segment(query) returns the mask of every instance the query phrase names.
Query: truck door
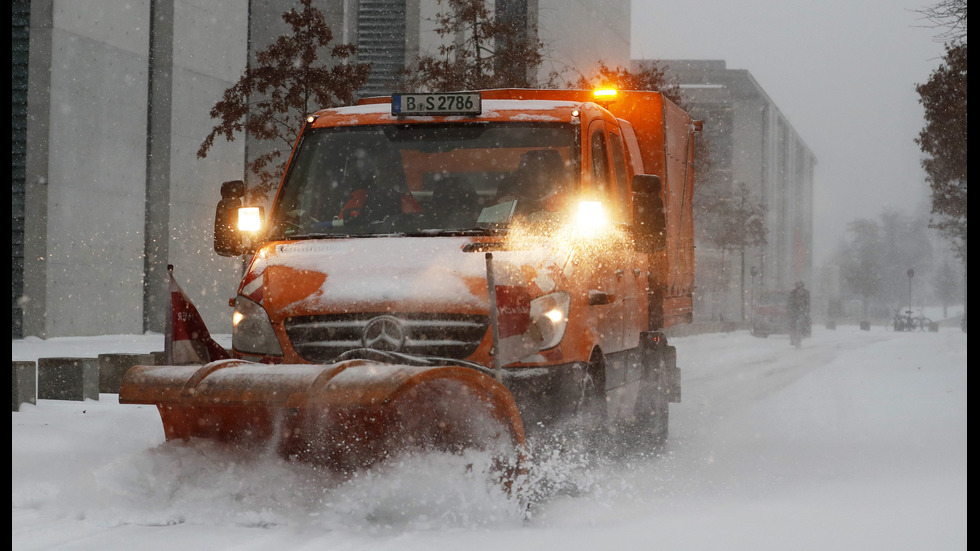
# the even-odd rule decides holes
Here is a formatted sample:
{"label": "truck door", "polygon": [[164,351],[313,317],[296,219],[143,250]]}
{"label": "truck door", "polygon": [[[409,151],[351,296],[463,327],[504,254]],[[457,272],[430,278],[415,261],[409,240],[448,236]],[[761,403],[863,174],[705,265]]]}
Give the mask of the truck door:
{"label": "truck door", "polygon": [[[592,261],[597,263],[594,273],[596,277],[591,290],[597,291],[609,301],[604,304],[597,304],[592,307],[597,315],[598,329],[601,336],[601,345],[607,354],[620,351],[623,347],[624,297],[623,281],[625,268],[622,264],[620,255],[606,247],[599,247]],[[590,124],[589,128],[590,176],[589,191],[602,201],[606,214],[614,223],[622,220],[616,189],[616,181],[612,171],[607,124],[600,120]],[[625,383],[625,374],[606,371],[607,387],[614,387]]]}
{"label": "truck door", "polygon": [[[623,347],[628,349],[638,346],[640,330],[646,330],[646,291],[647,257],[632,247],[622,249],[617,259],[623,272],[620,282],[622,286],[623,300]],[[624,141],[619,128],[607,124],[610,150],[619,214],[618,222],[627,224],[631,223],[632,213],[629,179]]]}

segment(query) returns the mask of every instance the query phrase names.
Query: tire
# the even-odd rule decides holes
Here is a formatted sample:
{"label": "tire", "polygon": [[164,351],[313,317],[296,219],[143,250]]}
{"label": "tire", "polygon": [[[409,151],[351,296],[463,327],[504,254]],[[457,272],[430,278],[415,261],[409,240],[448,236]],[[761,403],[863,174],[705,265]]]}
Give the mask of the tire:
{"label": "tire", "polygon": [[607,445],[605,379],[605,362],[602,353],[598,350],[594,352],[580,384],[579,394],[574,413],[573,427],[583,441],[586,448],[594,451],[604,449]]}
{"label": "tire", "polygon": [[669,400],[660,383],[653,381],[647,381],[641,389],[641,395],[638,400],[636,408],[636,417],[634,434],[638,437],[637,441],[643,449],[656,453],[662,451],[667,442],[669,429]]}
{"label": "tire", "polygon": [[634,443],[639,444],[641,451],[651,451],[656,453],[662,450],[668,438],[669,416],[669,401],[666,358],[665,349],[672,348],[664,344],[657,346],[645,346],[641,338],[641,356],[644,367],[644,371],[634,412],[635,420],[632,428],[629,432],[635,437]]}

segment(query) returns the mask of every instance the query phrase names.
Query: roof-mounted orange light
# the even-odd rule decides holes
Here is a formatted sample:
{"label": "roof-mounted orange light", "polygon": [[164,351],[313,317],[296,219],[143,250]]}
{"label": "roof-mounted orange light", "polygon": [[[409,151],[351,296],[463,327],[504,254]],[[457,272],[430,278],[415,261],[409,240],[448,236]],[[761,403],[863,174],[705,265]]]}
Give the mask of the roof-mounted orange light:
{"label": "roof-mounted orange light", "polygon": [[617,91],[615,88],[603,87],[602,88],[598,88],[593,91],[593,97],[598,101],[612,101],[616,99]]}

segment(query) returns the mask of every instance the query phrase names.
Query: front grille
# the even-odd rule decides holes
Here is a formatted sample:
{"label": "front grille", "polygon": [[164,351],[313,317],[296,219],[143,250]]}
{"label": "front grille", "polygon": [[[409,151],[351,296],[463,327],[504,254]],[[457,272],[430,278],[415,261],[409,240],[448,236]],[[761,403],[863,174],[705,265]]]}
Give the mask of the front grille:
{"label": "front grille", "polygon": [[[310,362],[328,362],[344,352],[365,346],[362,337],[369,324],[380,317],[396,321],[403,331],[399,352],[423,356],[434,356],[458,359],[464,359],[472,355],[485,335],[489,325],[489,317],[480,315],[400,313],[389,314],[369,313],[338,314],[290,317],[285,320],[285,329],[293,347],[300,356]],[[384,350],[397,351],[378,342],[374,347]]]}

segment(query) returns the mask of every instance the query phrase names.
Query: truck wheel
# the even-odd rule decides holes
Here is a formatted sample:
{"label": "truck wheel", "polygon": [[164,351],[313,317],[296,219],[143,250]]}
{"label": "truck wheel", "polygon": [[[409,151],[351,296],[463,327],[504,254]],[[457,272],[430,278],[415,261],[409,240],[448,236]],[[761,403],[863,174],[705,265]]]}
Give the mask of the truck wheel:
{"label": "truck wheel", "polygon": [[669,402],[666,358],[664,353],[666,345],[651,345],[644,343],[641,350],[644,372],[635,408],[635,417],[633,433],[641,450],[650,450],[656,452],[662,449],[666,443],[668,436],[669,414]]}
{"label": "truck wheel", "polygon": [[605,379],[605,364],[603,354],[599,351],[594,351],[580,384],[580,393],[576,407],[573,423],[582,438],[587,450],[598,451],[606,445],[606,414]]}
{"label": "truck wheel", "polygon": [[666,393],[656,381],[645,381],[641,387],[641,394],[637,401],[636,412],[635,433],[638,437],[637,442],[643,450],[649,450],[656,452],[662,450],[666,443],[668,436],[669,410],[669,403]]}

